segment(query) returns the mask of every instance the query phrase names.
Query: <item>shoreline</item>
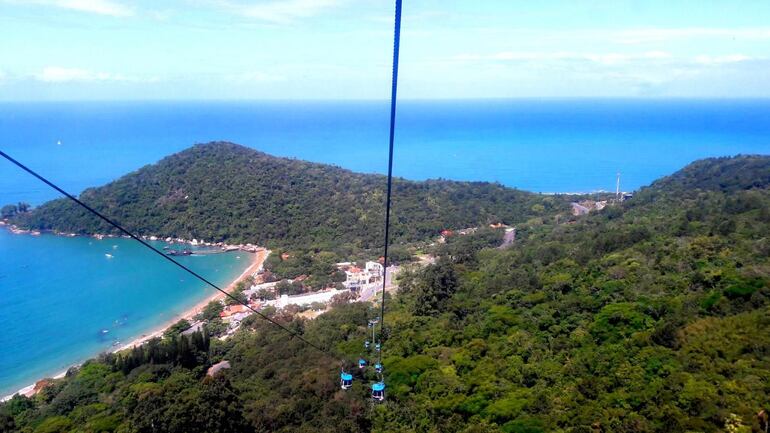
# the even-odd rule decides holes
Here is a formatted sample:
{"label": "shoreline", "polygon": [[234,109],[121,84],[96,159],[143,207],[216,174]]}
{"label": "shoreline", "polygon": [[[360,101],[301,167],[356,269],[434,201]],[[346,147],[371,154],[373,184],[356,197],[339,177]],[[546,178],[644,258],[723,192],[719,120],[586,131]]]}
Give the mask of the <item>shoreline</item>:
{"label": "shoreline", "polygon": [[[189,308],[160,325],[154,328],[149,332],[138,337],[129,342],[111,350],[109,349],[105,350],[99,353],[107,352],[116,353],[139,346],[156,337],[161,337],[166,330],[180,320],[183,319],[191,320],[196,315],[211,301],[220,300],[226,296],[222,293],[217,291]],[[267,249],[262,248],[254,252],[245,251],[254,254],[251,264],[238,276],[223,289],[230,294],[234,289],[238,282],[249,275],[256,273],[263,264],[269,253]],[[50,379],[54,380],[63,378],[71,367],[79,367],[83,363],[73,364],[73,365],[51,377],[44,377],[32,384],[24,387],[11,394],[4,396],[0,399],[0,403],[7,401],[19,394],[30,397],[36,393],[38,383]],[[98,353],[88,358],[90,359],[99,355]]]}
{"label": "shoreline", "polygon": [[[172,245],[177,244],[189,245],[195,247],[219,248],[221,252],[241,251],[251,253],[256,253],[264,248],[249,243],[245,244],[230,244],[223,242],[206,242],[202,239],[198,240],[194,238],[191,240],[180,238],[164,237],[152,235],[137,235],[137,237],[144,241],[157,241]],[[81,234],[62,232],[55,230],[46,230],[24,229],[12,224],[6,219],[0,219],[0,229],[5,229],[15,235],[25,235],[38,236],[45,234],[62,237],[85,237],[100,240],[112,238],[117,238],[132,239],[129,235],[102,234],[98,233],[88,234]]]}
{"label": "shoreline", "polygon": [[[124,350],[133,348],[146,342],[156,337],[161,337],[166,330],[180,320],[185,319],[192,322],[194,316],[201,312],[210,302],[224,299],[226,295],[217,291],[180,314],[175,315],[170,319],[154,329],[149,333],[143,335],[129,342],[118,347],[110,352],[117,353]],[[247,276],[256,272],[263,264],[267,256],[267,250],[264,249],[255,253],[252,263],[223,290],[231,294],[237,283]]]}

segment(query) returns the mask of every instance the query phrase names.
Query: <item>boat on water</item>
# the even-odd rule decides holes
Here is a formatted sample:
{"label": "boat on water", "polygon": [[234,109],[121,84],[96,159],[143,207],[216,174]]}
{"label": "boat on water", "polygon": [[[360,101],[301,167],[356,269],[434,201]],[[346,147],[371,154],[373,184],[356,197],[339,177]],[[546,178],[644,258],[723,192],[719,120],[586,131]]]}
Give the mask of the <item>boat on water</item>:
{"label": "boat on water", "polygon": [[173,256],[189,256],[193,254],[193,251],[189,249],[186,249],[182,250],[169,250],[166,255]]}
{"label": "boat on water", "polygon": [[111,259],[115,257],[111,254],[107,253],[105,253],[106,258]]}

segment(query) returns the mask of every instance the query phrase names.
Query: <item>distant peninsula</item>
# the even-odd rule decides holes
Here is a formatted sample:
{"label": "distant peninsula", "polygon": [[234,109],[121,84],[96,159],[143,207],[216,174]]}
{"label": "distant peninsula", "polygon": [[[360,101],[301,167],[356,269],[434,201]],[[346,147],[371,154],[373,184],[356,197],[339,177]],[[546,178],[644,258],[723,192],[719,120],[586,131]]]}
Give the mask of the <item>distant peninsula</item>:
{"label": "distant peninsula", "polygon": [[[357,173],[334,166],[272,156],[247,147],[227,142],[212,142],[197,145],[128,174],[106,185],[85,190],[79,197],[86,203],[142,235],[202,240],[235,244],[250,243],[269,246],[334,248],[339,245],[354,245],[360,248],[381,247],[383,236],[385,176]],[[412,181],[398,178],[394,180],[392,241],[399,243],[428,239],[447,229],[458,229],[496,223],[514,224],[558,212],[569,213],[571,198],[531,193],[488,182],[463,182],[444,180]],[[115,233],[113,229],[66,199],[56,199],[14,218],[11,223],[26,229],[90,235]]]}

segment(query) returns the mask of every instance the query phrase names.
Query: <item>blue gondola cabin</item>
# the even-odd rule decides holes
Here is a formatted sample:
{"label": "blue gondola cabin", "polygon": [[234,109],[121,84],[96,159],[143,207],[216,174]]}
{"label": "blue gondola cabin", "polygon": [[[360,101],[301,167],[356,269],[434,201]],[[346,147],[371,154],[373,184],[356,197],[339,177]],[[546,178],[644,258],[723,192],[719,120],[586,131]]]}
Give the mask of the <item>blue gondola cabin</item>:
{"label": "blue gondola cabin", "polygon": [[341,386],[342,389],[345,390],[349,389],[352,385],[353,377],[352,375],[348,373],[342,372],[340,376]]}
{"label": "blue gondola cabin", "polygon": [[367,364],[366,360],[362,359],[359,359],[358,363],[359,369],[361,369],[365,368]]}
{"label": "blue gondola cabin", "polygon": [[379,401],[383,401],[385,397],[384,390],[386,385],[382,382],[378,382],[371,385],[372,391],[372,398],[375,400]]}

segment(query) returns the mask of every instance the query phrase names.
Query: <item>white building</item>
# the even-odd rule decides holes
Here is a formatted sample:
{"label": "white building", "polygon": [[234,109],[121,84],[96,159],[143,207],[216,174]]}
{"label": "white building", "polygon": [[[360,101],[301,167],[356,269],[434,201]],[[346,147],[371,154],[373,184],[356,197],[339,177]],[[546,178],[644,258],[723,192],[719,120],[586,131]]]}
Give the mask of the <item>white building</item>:
{"label": "white building", "polygon": [[379,262],[370,261],[365,264],[365,269],[358,268],[357,266],[347,263],[339,264],[341,269],[343,269],[346,275],[346,281],[342,284],[347,288],[356,291],[361,289],[371,284],[374,284],[382,281],[383,273],[383,267]]}
{"label": "white building", "polygon": [[317,292],[301,295],[293,296],[283,295],[275,301],[275,308],[283,308],[289,305],[294,305],[301,306],[310,305],[314,303],[327,303],[337,294],[349,293],[351,290],[342,290],[332,289],[330,290]]}
{"label": "white building", "polygon": [[269,283],[265,283],[253,285],[248,289],[244,290],[244,294],[249,298],[254,294],[261,290],[265,290],[275,292],[275,287],[279,282],[271,282]]}
{"label": "white building", "polygon": [[371,261],[367,261],[365,267],[366,271],[381,278],[383,274],[383,265],[377,262]]}

